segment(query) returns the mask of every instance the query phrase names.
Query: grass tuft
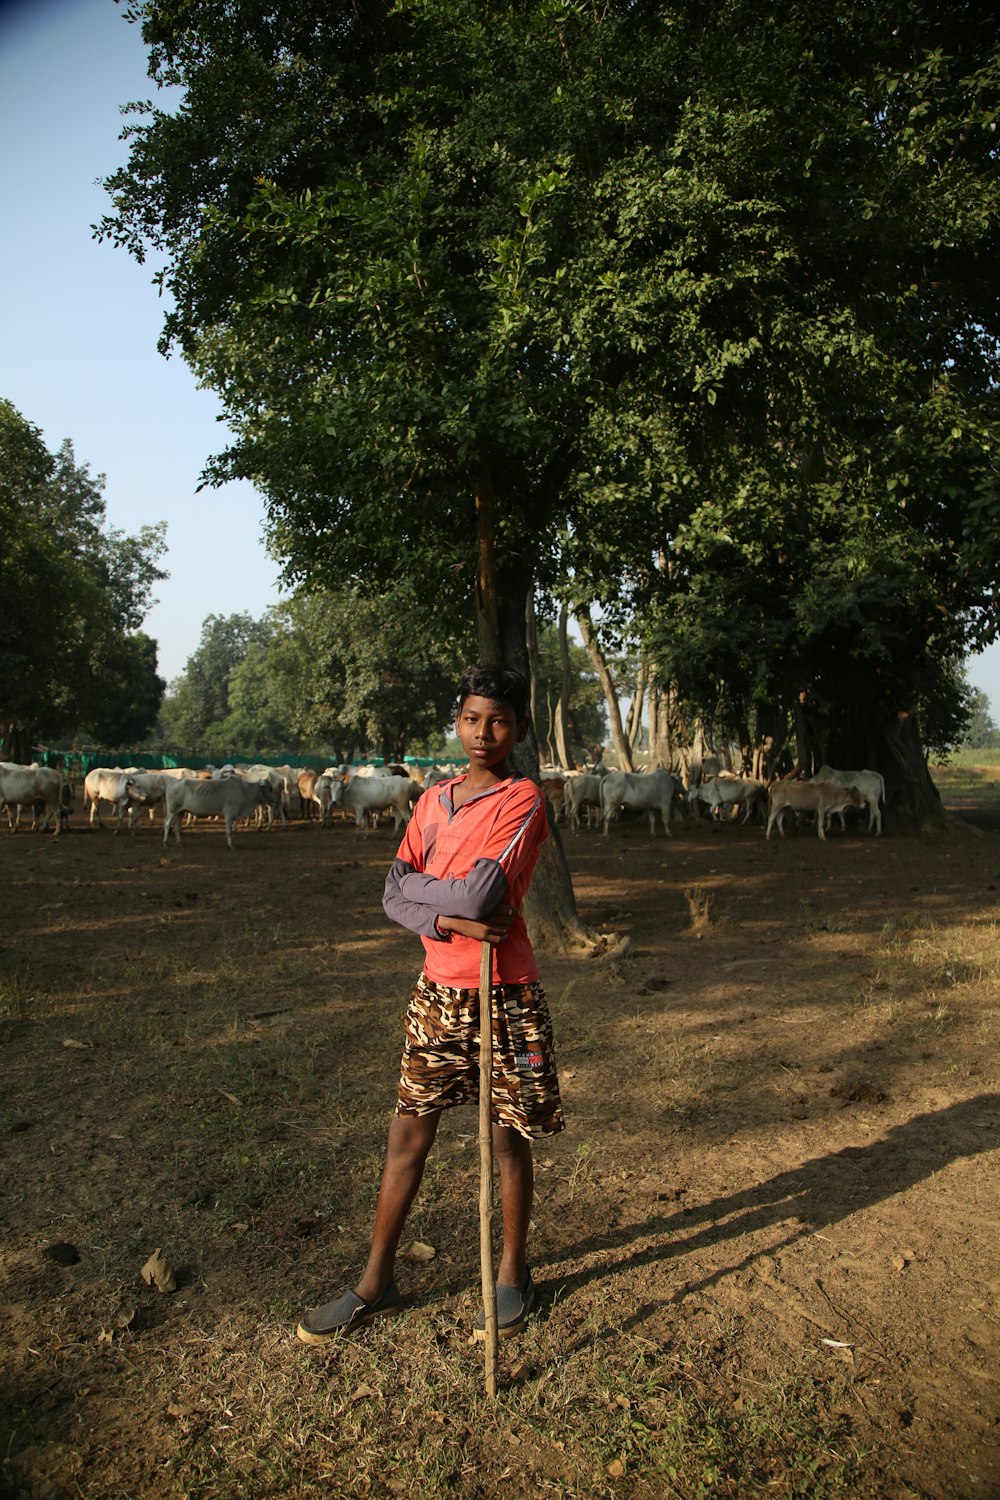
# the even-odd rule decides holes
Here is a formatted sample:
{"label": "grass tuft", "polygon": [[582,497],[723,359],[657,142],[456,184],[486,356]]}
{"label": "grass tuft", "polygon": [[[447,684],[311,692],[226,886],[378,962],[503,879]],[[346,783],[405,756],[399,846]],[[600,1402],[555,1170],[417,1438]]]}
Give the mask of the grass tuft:
{"label": "grass tuft", "polygon": [[683,895],[688,908],[690,931],[699,935],[709,930],[714,920],[714,895],[704,887],[699,885],[693,885],[685,888]]}

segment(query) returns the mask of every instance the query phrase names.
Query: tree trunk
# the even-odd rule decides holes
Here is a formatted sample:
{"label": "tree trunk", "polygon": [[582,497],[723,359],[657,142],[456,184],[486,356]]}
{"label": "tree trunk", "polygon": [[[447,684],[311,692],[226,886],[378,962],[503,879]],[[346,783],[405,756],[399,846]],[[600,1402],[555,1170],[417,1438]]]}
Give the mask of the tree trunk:
{"label": "tree trunk", "polygon": [[545,743],[546,763],[553,766],[557,760],[557,756],[552,737],[555,723],[555,711],[552,698],[551,688],[546,689],[546,738]]}
{"label": "tree trunk", "polygon": [[671,736],[670,689],[658,685],[653,688],[651,699],[649,718],[649,765],[654,768],[660,766],[670,769],[673,756]]}
{"label": "tree trunk", "polygon": [[539,709],[538,638],[534,588],[529,588],[526,604],[526,642],[531,684],[530,708],[533,730],[537,740],[539,733]]}
{"label": "tree trunk", "polygon": [[741,714],[738,725],[738,733],[740,748],[740,765],[739,774],[743,777],[753,776],[754,756],[754,749],[748,724]]}
{"label": "tree trunk", "polygon": [[644,656],[640,661],[633,697],[629,709],[625,727],[625,734],[634,757],[641,743],[643,720],[643,711],[648,678],[648,666]]}
{"label": "tree trunk", "polygon": [[872,770],[882,774],[885,785],[885,827],[921,833],[946,828],[951,822],[941,803],[940,796],[930,776],[916,711],[904,707],[893,711],[879,710],[876,694],[859,694],[848,722],[842,725],[831,725],[817,744],[824,748],[826,763],[842,770]]}
{"label": "tree trunk", "polygon": [[811,769],[810,762],[809,740],[805,707],[805,693],[799,693],[795,698],[793,707],[796,751],[795,773],[799,775],[808,775]]}
{"label": "tree trunk", "polygon": [[[492,474],[488,464],[482,463],[476,475],[475,503],[477,534],[476,617],[480,660],[484,664],[498,664],[502,662],[498,610],[496,564],[495,504]],[[530,663],[526,661],[526,675],[530,676]]]}
{"label": "tree trunk", "polygon": [[695,733],[692,740],[689,764],[690,777],[692,785],[697,785],[701,782],[704,768],[704,762],[709,748],[707,743],[702,721],[699,719],[696,723]]}
{"label": "tree trunk", "polygon": [[[526,622],[528,597],[533,584],[530,566],[517,559],[506,560],[502,572],[498,571],[494,527],[493,488],[488,468],[484,464],[477,475],[475,502],[477,524],[478,560],[475,597],[479,649],[483,663],[497,663],[520,670],[531,681]],[[569,869],[559,834],[547,803],[549,836],[542,846],[523,910],[531,941],[537,952],[592,954],[596,945],[607,946],[607,936],[588,932],[579,921]],[[538,746],[530,718],[527,735],[514,751],[515,767],[540,785]]]}
{"label": "tree trunk", "polygon": [[576,618],[581,637],[595,667],[604,695],[612,738],[621,770],[631,773],[634,769],[631,746],[623,729],[619,704],[612,679],[603,653],[596,638],[588,610],[582,607],[577,613]]}
{"label": "tree trunk", "polygon": [[939,793],[930,776],[916,712],[901,711],[879,724],[879,737],[882,743],[876,750],[876,766],[870,768],[881,770],[885,783],[885,808],[897,826],[919,832],[927,832],[948,826],[950,820],[942,805]]}
{"label": "tree trunk", "polygon": [[0,735],[0,760],[16,764],[29,765],[32,759],[32,736],[30,731],[17,723],[5,722]]}
{"label": "tree trunk", "polygon": [[568,610],[563,604],[560,609],[558,632],[560,659],[560,687],[555,728],[557,764],[565,769],[572,769],[573,763],[570,758],[568,746],[568,723],[570,688],[570,673],[568,631]]}
{"label": "tree trunk", "polygon": [[783,771],[784,749],[788,731],[788,718],[785,709],[779,703],[769,702],[758,706],[755,715],[755,744],[753,764],[753,776],[768,785]]}
{"label": "tree trunk", "polygon": [[887,710],[882,704],[878,689],[867,692],[861,683],[848,711],[828,722],[818,717],[806,691],[796,695],[794,705],[797,768],[807,775],[825,763],[839,770],[866,770],[880,772],[885,784],[884,827],[924,832],[946,828],[951,824],[929,772],[916,710],[906,707]]}

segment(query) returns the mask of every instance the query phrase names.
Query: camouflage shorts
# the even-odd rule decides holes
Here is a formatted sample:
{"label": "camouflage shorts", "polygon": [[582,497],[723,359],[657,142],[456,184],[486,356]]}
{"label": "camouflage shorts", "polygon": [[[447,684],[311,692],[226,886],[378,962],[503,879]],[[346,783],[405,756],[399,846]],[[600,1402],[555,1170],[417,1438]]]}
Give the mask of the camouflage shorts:
{"label": "camouflage shorts", "polygon": [[[479,1103],[479,991],[438,985],[421,975],[413,992],[404,1023],[405,1036],[396,1114],[420,1116],[465,1103]],[[493,1122],[514,1129],[527,1138],[553,1135],[564,1128],[554,1054],[551,1019],[540,984],[495,985],[492,990],[493,1067],[491,1101]]]}

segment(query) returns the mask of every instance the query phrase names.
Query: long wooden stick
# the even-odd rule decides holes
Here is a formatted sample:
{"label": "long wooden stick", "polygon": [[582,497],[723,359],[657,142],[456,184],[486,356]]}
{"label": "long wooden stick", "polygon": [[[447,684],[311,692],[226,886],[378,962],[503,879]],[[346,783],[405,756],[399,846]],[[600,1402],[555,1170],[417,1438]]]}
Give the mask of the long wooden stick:
{"label": "long wooden stick", "polygon": [[479,996],[480,1032],[480,1097],[479,1120],[480,1170],[480,1241],[482,1294],[485,1316],[485,1387],[488,1397],[496,1396],[496,1370],[498,1351],[498,1332],[492,1237],[493,1189],[493,1154],[491,1108],[493,1046],[492,1029],[492,978],[493,950],[488,941],[482,942]]}

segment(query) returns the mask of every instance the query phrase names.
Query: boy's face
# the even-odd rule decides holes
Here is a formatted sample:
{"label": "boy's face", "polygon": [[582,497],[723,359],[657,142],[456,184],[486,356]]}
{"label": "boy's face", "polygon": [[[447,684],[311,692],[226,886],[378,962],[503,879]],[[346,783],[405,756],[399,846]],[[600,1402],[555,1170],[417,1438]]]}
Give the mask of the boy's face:
{"label": "boy's face", "polygon": [[498,767],[508,759],[517,743],[525,737],[527,720],[518,722],[510,704],[470,694],[460,706],[456,719],[456,733],[469,760],[471,769],[492,769]]}

